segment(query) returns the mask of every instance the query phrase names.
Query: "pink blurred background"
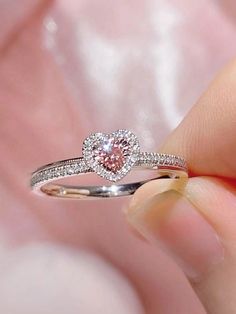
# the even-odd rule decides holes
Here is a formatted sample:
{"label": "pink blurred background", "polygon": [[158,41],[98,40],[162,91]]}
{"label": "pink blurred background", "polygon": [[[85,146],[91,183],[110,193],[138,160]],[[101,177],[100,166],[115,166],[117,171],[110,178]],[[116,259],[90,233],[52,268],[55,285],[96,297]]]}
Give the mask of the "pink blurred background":
{"label": "pink blurred background", "polygon": [[0,162],[0,264],[0,314],[99,313],[107,314],[160,313],[198,313],[199,302],[186,279],[177,267],[165,254],[136,237],[129,229],[121,209],[127,205],[128,199],[107,201],[79,202],[40,198],[31,194],[28,185],[30,172],[42,164],[79,155],[82,141],[90,132],[99,131],[109,132],[121,128],[131,129],[138,135],[143,149],[156,150],[165,137],[181,120],[188,110],[195,102],[219,69],[236,54],[235,30],[236,6],[233,1],[141,0],[77,0],[44,1],[40,0],[2,0],[0,4]]}

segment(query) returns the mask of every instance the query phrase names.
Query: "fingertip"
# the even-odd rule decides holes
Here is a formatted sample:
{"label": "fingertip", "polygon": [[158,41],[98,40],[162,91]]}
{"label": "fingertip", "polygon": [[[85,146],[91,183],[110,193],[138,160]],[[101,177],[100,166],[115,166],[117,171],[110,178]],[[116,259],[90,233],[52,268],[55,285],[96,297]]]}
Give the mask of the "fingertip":
{"label": "fingertip", "polygon": [[143,187],[142,191],[138,191],[131,203],[127,215],[128,222],[151,243],[160,247],[175,259],[176,262],[190,279],[197,282],[201,276],[215,265],[221,262],[224,256],[224,251],[217,232],[202,213],[205,209],[199,209],[191,200],[191,193],[188,195],[188,189],[184,189],[180,182],[174,182],[175,189],[172,182],[165,180],[156,180]]}

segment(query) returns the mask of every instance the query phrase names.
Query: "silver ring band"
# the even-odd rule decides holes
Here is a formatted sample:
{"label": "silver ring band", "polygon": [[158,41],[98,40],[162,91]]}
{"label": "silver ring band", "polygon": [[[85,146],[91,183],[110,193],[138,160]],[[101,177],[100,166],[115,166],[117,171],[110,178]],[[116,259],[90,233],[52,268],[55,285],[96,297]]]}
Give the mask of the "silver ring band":
{"label": "silver ring band", "polygon": [[[91,197],[91,198],[112,197],[132,195],[139,187],[151,179],[138,182],[107,186],[69,186],[52,183],[57,180],[72,176],[80,175],[93,172],[86,164],[82,157],[79,158],[69,159],[49,164],[38,169],[32,174],[31,183],[32,189],[37,192],[42,192],[47,195],[68,198],[77,198],[81,199]],[[140,153],[140,156],[135,165],[135,170],[144,169],[148,169],[155,170],[155,175],[154,179],[166,177],[173,178],[183,178],[188,176],[187,171],[186,163],[184,159],[175,155],[152,153]]]}
{"label": "silver ring band", "polygon": [[[65,198],[88,199],[123,196],[131,195],[142,185],[147,182],[154,179],[166,177],[171,178],[184,178],[188,177],[186,161],[182,157],[166,154],[144,152],[140,152],[139,145],[135,136],[130,131],[124,130],[119,130],[111,134],[107,135],[100,133],[93,134],[84,141],[83,148],[83,157],[64,160],[45,165],[32,173],[31,180],[31,186],[33,190],[47,195]],[[95,186],[97,185],[86,186],[82,185],[76,186],[64,185],[54,182],[64,178],[74,176],[80,176],[94,172],[109,181],[114,182],[121,180],[131,170],[141,170],[146,169],[155,170],[155,178],[131,183],[113,184],[109,186],[105,185]]]}

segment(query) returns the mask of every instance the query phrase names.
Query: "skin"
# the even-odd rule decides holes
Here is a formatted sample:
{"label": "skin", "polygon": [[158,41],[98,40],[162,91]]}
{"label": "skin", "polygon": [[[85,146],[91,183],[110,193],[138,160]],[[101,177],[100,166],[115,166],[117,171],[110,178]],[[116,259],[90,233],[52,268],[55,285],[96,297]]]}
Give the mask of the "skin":
{"label": "skin", "polygon": [[[235,186],[236,168],[234,160],[235,151],[236,111],[235,107],[236,66],[234,62],[223,70],[180,125],[168,138],[161,150],[186,157],[192,177],[183,188],[161,180],[147,184],[137,191],[130,204],[120,202],[107,207],[107,203],[96,203],[96,210],[85,210],[74,203],[33,197],[28,188],[28,178],[31,170],[45,162],[77,154],[78,141],[87,135],[80,126],[82,119],[79,111],[63,84],[63,79],[59,70],[48,53],[41,49],[40,34],[41,16],[48,4],[39,1],[18,20],[16,30],[7,29],[0,43],[0,139],[1,163],[0,200],[1,250],[0,311],[6,314],[41,313],[41,305],[51,313],[97,313],[97,306],[101,306],[101,313],[124,313],[146,313],[150,314],[197,313],[235,313],[235,297],[236,256],[234,247],[236,238],[235,223]],[[173,190],[191,201],[219,238],[224,252],[222,260],[206,269],[202,266],[200,275],[196,280],[185,276],[178,262],[178,258],[168,251],[169,256],[162,252],[156,242],[151,246],[142,238],[153,234],[153,229],[148,226],[142,236],[136,237],[125,224],[123,215],[117,210],[122,206],[126,208],[127,220],[138,233],[144,220],[138,213],[144,208],[146,213],[150,212],[150,198],[155,197],[151,205],[156,208],[163,199],[158,198],[161,193]],[[180,220],[172,226],[177,238],[185,228],[185,220]],[[93,274],[84,282],[80,282],[84,272]],[[160,216],[151,216],[151,222],[159,222]],[[100,294],[94,291],[106,291]],[[35,292],[35,281],[38,285]]]}
{"label": "skin", "polygon": [[[205,306],[208,313],[234,313],[236,305],[234,295],[236,287],[234,278],[236,274],[235,261],[235,248],[236,188],[235,184],[236,172],[235,162],[233,157],[236,150],[235,140],[236,124],[236,95],[235,91],[236,83],[236,65],[235,60],[221,72],[178,127],[168,138],[160,150],[185,156],[189,164],[189,170],[192,176],[187,183],[181,194],[194,202],[196,211],[199,211],[213,228],[220,239],[224,252],[223,258],[217,265],[213,265],[211,270],[203,273],[198,281],[193,283],[193,287]],[[170,183],[158,181],[149,183],[136,192],[128,212],[128,220],[138,229],[140,222],[134,214],[142,207],[141,203],[146,201],[154,195],[172,189]],[[180,224],[176,228],[177,237],[184,226]],[[148,232],[153,233],[153,229],[148,227]],[[151,207],[147,206],[144,210],[149,211]],[[152,219],[160,219],[157,214]],[[155,205],[158,209],[158,199]],[[173,188],[178,191],[178,186]]]}

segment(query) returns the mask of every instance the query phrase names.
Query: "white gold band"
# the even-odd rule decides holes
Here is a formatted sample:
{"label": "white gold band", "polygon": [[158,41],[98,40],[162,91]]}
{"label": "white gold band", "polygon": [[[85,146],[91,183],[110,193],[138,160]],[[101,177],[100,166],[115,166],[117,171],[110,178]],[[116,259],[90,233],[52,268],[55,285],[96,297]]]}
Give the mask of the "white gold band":
{"label": "white gold band", "polygon": [[68,198],[72,198],[85,199],[99,197],[112,197],[123,196],[132,194],[143,184],[153,179],[151,179],[130,183],[115,184],[108,186],[103,185],[97,186],[86,186],[82,185],[78,186],[72,186],[57,184],[57,180],[72,176],[83,175],[93,172],[104,179],[111,182],[115,182],[119,181],[127,175],[131,170],[144,169],[155,170],[155,178],[166,177],[173,178],[188,177],[186,161],[182,158],[174,155],[154,153],[141,152],[139,142],[136,136],[130,130],[118,130],[110,134],[98,133],[92,134],[84,140],[82,150],[83,156],[77,158],[64,160],[46,165],[38,169],[32,174],[31,181],[31,186],[34,191],[42,192],[47,195]]}
{"label": "white gold band", "polygon": [[[99,197],[113,197],[129,195],[133,194],[140,186],[151,179],[138,182],[107,186],[77,186],[77,187],[58,184],[54,181],[68,177],[94,172],[87,164],[83,157],[79,157],[77,158],[64,160],[49,164],[46,165],[38,169],[32,174],[31,181],[31,186],[34,191],[42,192],[48,195],[66,198],[72,198],[85,199]],[[184,158],[167,154],[140,152],[138,155],[132,170],[145,169],[155,170],[155,178],[165,177],[174,178],[187,177],[187,166]]]}

